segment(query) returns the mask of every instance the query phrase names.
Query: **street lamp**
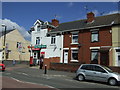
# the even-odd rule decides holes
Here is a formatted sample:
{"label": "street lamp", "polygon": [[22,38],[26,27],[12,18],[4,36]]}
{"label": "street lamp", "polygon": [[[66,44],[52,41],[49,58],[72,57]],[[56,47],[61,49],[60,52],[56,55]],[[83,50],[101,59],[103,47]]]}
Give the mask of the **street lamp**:
{"label": "street lamp", "polygon": [[3,32],[4,38],[3,46],[4,54],[4,58],[6,59],[6,55],[5,54],[6,54],[5,50],[6,44],[5,46],[6,36],[6,32],[7,26],[5,24],[1,24],[3,25],[1,26],[5,28],[4,34]]}

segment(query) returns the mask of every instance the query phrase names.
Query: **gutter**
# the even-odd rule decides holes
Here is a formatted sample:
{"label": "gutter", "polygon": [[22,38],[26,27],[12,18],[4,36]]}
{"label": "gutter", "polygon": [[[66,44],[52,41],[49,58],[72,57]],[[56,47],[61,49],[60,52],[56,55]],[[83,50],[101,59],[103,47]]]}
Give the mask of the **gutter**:
{"label": "gutter", "polygon": [[91,29],[95,28],[108,26],[112,26],[114,24],[110,24],[108,25],[104,25],[91,27],[83,28],[73,29],[61,31],[49,32],[47,33],[49,34],[53,34],[62,32],[73,31],[81,30],[86,29]]}

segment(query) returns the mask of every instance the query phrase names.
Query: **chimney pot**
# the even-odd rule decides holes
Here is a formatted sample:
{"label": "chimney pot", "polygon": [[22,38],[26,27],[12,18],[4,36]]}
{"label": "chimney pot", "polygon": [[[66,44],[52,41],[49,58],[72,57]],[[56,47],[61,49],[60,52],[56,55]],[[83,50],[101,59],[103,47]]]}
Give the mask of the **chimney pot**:
{"label": "chimney pot", "polygon": [[52,19],[52,25],[56,26],[55,27],[59,25],[59,21],[56,19]]}
{"label": "chimney pot", "polygon": [[87,23],[91,22],[95,20],[95,16],[93,12],[89,12],[88,14],[87,12]]}

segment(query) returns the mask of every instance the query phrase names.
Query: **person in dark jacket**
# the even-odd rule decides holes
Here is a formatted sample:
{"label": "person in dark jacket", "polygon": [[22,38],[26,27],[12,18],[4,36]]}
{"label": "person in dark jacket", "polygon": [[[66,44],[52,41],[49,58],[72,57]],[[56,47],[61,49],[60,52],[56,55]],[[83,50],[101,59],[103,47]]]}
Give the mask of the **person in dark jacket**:
{"label": "person in dark jacket", "polygon": [[40,58],[40,69],[42,69],[43,65],[43,61],[44,57],[43,54]]}

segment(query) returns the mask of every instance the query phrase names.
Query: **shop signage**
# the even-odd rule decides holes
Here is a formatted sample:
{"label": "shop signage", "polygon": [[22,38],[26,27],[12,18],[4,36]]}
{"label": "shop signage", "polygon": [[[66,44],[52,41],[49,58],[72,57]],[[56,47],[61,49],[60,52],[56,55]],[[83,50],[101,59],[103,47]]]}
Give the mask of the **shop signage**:
{"label": "shop signage", "polygon": [[34,48],[46,48],[48,46],[44,45],[38,45],[34,46]]}

